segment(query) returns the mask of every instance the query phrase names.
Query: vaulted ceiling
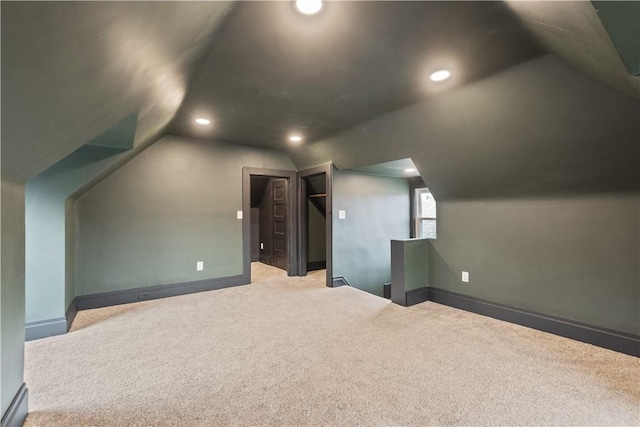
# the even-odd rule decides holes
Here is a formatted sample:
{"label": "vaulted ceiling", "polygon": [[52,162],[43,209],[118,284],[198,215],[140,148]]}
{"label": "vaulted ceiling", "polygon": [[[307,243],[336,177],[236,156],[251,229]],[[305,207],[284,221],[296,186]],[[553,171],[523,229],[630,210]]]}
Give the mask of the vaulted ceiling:
{"label": "vaulted ceiling", "polygon": [[[640,77],[632,75],[625,66],[616,48],[591,1],[528,1],[508,0],[507,4],[546,51],[556,55],[580,70],[596,78],[601,82],[617,91],[640,101]],[[619,28],[627,25],[626,32],[631,37],[640,33],[640,9],[626,6],[628,2],[612,1],[606,3],[609,10],[618,9],[628,14],[628,20],[619,22]],[[640,50],[640,39],[636,38],[634,51],[636,58]]]}
{"label": "vaulted ceiling", "polygon": [[204,51],[209,49],[217,31],[232,3],[224,2],[5,2],[1,3],[2,106],[2,174],[5,179],[24,181],[33,177],[132,114],[137,114],[137,128],[135,146],[139,150],[159,136],[175,114],[185,95],[189,78]]}
{"label": "vaulted ceiling", "polygon": [[[133,155],[165,133],[285,149],[299,168],[333,159],[340,167],[357,167],[411,157],[422,174],[433,181],[428,186],[446,197],[491,196],[561,191],[640,190],[640,178],[636,171],[640,80],[629,73],[591,2],[328,2],[318,15],[302,16],[287,2],[2,2],[2,177],[25,182],[130,115],[138,115]],[[429,81],[429,72],[439,68],[451,69],[453,78],[438,84]],[[305,140],[297,148],[286,143],[291,132],[302,134]],[[192,121],[197,117],[211,118],[211,126],[197,127]]]}
{"label": "vaulted ceiling", "polygon": [[[290,2],[242,2],[231,13],[215,42],[192,79],[189,92],[169,132],[196,136],[200,130],[192,120],[200,115],[209,116],[214,121],[210,134],[205,127],[202,136],[211,135],[229,142],[280,148],[287,145],[287,135],[292,132],[302,133],[306,140],[317,140],[388,112],[401,108],[456,85],[463,85],[511,66],[541,53],[535,42],[503,2],[329,2],[319,15],[305,16],[297,12]],[[443,85],[429,81],[429,73],[441,68],[453,70],[454,79]]]}

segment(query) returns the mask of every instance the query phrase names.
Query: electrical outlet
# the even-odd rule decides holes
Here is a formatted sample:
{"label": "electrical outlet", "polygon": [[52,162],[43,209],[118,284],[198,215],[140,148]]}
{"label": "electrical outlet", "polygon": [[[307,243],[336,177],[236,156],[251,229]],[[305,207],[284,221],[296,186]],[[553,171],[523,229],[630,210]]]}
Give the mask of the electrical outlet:
{"label": "electrical outlet", "polygon": [[346,219],[346,211],[344,210],[339,210],[338,213],[338,218],[339,220],[343,220]]}
{"label": "electrical outlet", "polygon": [[199,271],[205,270],[204,269],[204,262],[202,261],[198,261],[196,266],[196,270]]}
{"label": "electrical outlet", "polygon": [[237,213],[237,219],[243,219],[243,212],[242,210],[238,210]]}
{"label": "electrical outlet", "polygon": [[149,298],[149,294],[147,293],[139,293],[138,295],[138,299],[139,301],[143,300],[147,300]]}
{"label": "electrical outlet", "polygon": [[462,282],[468,283],[469,281],[469,272],[463,271],[462,272]]}
{"label": "electrical outlet", "polygon": [[260,244],[260,249],[263,250],[264,248],[264,244],[262,241]]}

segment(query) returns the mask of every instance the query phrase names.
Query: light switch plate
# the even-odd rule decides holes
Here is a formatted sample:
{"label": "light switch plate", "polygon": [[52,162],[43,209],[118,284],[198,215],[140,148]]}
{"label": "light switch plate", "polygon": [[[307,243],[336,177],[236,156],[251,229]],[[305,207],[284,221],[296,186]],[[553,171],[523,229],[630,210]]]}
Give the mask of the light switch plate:
{"label": "light switch plate", "polygon": [[238,210],[237,213],[237,219],[243,219],[243,212],[242,210]]}
{"label": "light switch plate", "polygon": [[204,262],[202,261],[198,261],[196,267],[197,271],[201,271],[204,270]]}
{"label": "light switch plate", "polygon": [[344,210],[339,210],[338,213],[338,219],[342,220],[345,219],[346,219],[346,211]]}
{"label": "light switch plate", "polygon": [[261,250],[264,249],[264,243],[261,242],[260,244],[260,248]]}
{"label": "light switch plate", "polygon": [[464,282],[468,283],[469,281],[469,272],[463,271],[462,272],[462,282]]}

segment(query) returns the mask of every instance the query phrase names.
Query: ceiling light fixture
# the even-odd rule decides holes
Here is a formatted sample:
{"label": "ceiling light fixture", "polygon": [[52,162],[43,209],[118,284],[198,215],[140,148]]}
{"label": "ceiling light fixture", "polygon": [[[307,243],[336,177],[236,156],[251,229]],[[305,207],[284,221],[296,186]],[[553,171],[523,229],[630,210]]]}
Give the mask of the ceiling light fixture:
{"label": "ceiling light fixture", "polygon": [[204,118],[199,118],[195,119],[195,122],[200,125],[208,125],[212,122],[208,119]]}
{"label": "ceiling light fixture", "polygon": [[298,135],[293,135],[289,137],[289,141],[294,142],[300,142],[302,141],[302,137]]}
{"label": "ceiling light fixture", "polygon": [[416,169],[414,168],[409,168],[405,169],[405,172],[408,173],[412,173],[416,172]]}
{"label": "ceiling light fixture", "polygon": [[301,13],[307,15],[312,15],[317,13],[322,9],[323,5],[322,0],[295,0],[295,8]]}
{"label": "ceiling light fixture", "polygon": [[437,82],[445,80],[449,78],[451,74],[450,71],[446,70],[442,69],[444,70],[439,70],[434,72],[430,75],[430,79],[433,81]]}

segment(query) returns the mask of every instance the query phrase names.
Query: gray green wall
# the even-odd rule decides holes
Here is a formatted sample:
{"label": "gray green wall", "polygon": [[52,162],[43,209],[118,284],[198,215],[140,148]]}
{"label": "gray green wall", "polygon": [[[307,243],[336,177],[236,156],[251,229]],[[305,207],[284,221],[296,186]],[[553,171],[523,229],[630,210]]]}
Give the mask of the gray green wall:
{"label": "gray green wall", "polygon": [[[406,179],[385,177],[335,171],[333,177],[333,277],[344,276],[351,286],[381,296],[383,295],[383,285],[390,282],[391,276],[390,251],[391,239],[409,239],[410,224],[409,209],[409,184]],[[346,210],[346,219],[338,220],[338,210]]]}
{"label": "gray green wall", "polygon": [[[3,2],[2,37],[2,265],[1,280],[2,328],[1,399],[3,413],[22,381],[24,324],[24,184],[121,118],[121,113],[140,111],[144,121],[138,140],[150,142],[173,117],[185,91],[192,65],[209,44],[228,3],[155,3],[151,12],[144,4],[61,2]],[[589,234],[592,241],[605,242],[596,251],[627,245],[602,231],[595,233],[590,225],[576,230],[568,220],[560,220],[576,194],[596,194],[591,203],[599,207],[608,196],[597,193],[639,189],[638,103],[613,93],[549,55],[456,91],[448,92],[369,125],[365,124],[342,135],[295,150],[295,163],[301,169],[334,160],[341,167],[361,166],[411,156],[440,203],[474,197],[495,198],[497,218],[479,214],[477,227],[499,228],[500,222],[512,223],[515,236],[524,236],[532,229],[542,229],[530,215],[521,220],[515,212],[533,201],[518,199],[524,195],[537,195],[542,200],[552,200],[551,193],[563,196],[544,208],[533,209],[567,226],[562,235],[571,242]],[[547,43],[557,47],[553,37],[571,38],[558,53],[577,52],[575,63],[594,64],[597,76],[619,75],[625,82],[632,79],[623,67],[615,71],[592,58],[602,44],[583,32],[556,31],[572,21],[573,8],[562,6],[562,13],[547,14],[561,19],[552,22],[534,14],[522,14],[534,32],[548,32]],[[502,261],[533,274],[526,279],[527,283],[551,281],[559,292],[569,285],[571,298],[583,298],[575,286],[530,265],[530,253],[488,259],[486,271],[495,277],[506,271]],[[638,279],[633,284],[618,273],[619,261],[605,258],[609,263],[596,287],[637,299]],[[455,244],[468,238],[450,230],[446,239],[440,241],[444,264],[467,256],[471,250]],[[499,278],[492,294],[504,301],[522,300],[515,275]],[[499,256],[507,238],[499,233],[476,240]],[[565,257],[575,271],[592,268],[586,253]],[[113,263],[115,254],[94,248],[94,257],[134,270],[127,259]],[[613,294],[595,309],[619,318]],[[628,220],[622,226],[625,235],[639,236],[638,223]],[[511,2],[513,8],[544,9],[540,2]],[[158,224],[139,224],[143,215],[132,215],[145,236]],[[105,228],[126,229],[128,222],[118,215],[119,225],[104,219]],[[165,173],[163,163],[147,170],[142,178]],[[553,252],[566,246],[552,236],[545,238]],[[628,212],[627,203],[621,202],[608,209],[613,213]],[[124,41],[129,41],[126,54],[113,57],[103,52],[120,52]],[[610,323],[629,325],[636,318],[624,318]],[[139,200],[115,200],[141,208]],[[539,310],[553,312],[555,306],[543,305]],[[117,39],[109,30],[118,22]],[[591,314],[580,312],[580,317],[589,322]],[[638,256],[632,262],[622,254],[638,270]],[[96,226],[103,227],[99,215]],[[203,222],[193,217],[193,225]],[[166,218],[155,219],[165,225]],[[613,60],[620,61],[614,50]],[[67,49],[55,48],[62,43]]]}
{"label": "gray green wall", "polygon": [[75,251],[76,241],[76,227],[77,223],[76,206],[76,198],[68,198],[65,202],[65,307],[68,308],[75,297],[75,259],[76,255]]}
{"label": "gray green wall", "polygon": [[405,291],[415,290],[429,285],[428,277],[429,269],[428,257],[429,243],[433,241],[429,239],[411,239],[404,242],[404,259],[405,263],[403,267],[404,271],[405,287]]}
{"label": "gray green wall", "polygon": [[[611,194],[557,198],[516,199],[444,202],[438,202],[438,239],[430,240],[429,257],[429,283],[433,286],[546,314],[634,334],[640,333],[640,194],[619,195]],[[461,282],[461,270],[470,272],[469,284]]]}
{"label": "gray green wall", "polygon": [[3,177],[1,184],[1,203],[0,231],[1,235],[0,278],[0,329],[1,333],[0,342],[0,393],[1,413],[4,414],[18,391],[23,382],[23,371],[25,327],[24,271],[24,185],[7,180]]}
{"label": "gray green wall", "polygon": [[65,196],[59,194],[35,183],[31,186],[28,182],[26,186],[25,203],[25,243],[26,247],[25,268],[25,284],[26,318],[27,322],[47,319],[58,318],[64,315],[65,279]]}
{"label": "gray green wall", "polygon": [[[75,290],[73,273],[75,234],[74,193],[93,180],[121,158],[126,152],[109,148],[85,145],[27,183],[26,190],[25,223],[26,263],[25,287],[26,297],[26,322],[58,318],[62,317],[75,295]],[[132,143],[133,134],[127,142]]]}
{"label": "gray green wall", "polygon": [[173,117],[181,102],[194,65],[211,43],[230,2],[166,2],[153,4],[120,2],[85,3],[79,2],[2,2],[2,127],[2,192],[1,345],[1,416],[23,382],[23,352],[25,333],[25,285],[24,184],[29,181],[128,114],[140,112],[141,120],[137,128],[137,146],[141,149],[154,140]]}
{"label": "gray green wall", "polygon": [[[177,283],[242,274],[242,221],[236,218],[236,211],[242,209],[242,167],[248,167],[295,170],[294,166],[284,153],[204,140],[196,140],[179,137],[165,136],[77,200],[78,234],[76,252],[76,287],[78,295],[84,295],[154,285]],[[204,261],[204,271],[196,272],[196,261]]]}
{"label": "gray green wall", "polygon": [[[640,103],[616,93],[550,55],[535,59],[478,82],[455,89],[309,145],[306,150],[291,150],[292,159],[300,169],[332,159],[339,168],[351,168],[410,157],[438,202],[438,238],[430,249],[430,285],[556,316],[637,334],[640,290],[639,217],[637,196],[640,189],[640,129],[638,125]],[[462,270],[470,271],[470,284],[463,287],[459,278]],[[340,263],[337,251],[333,262]]]}

